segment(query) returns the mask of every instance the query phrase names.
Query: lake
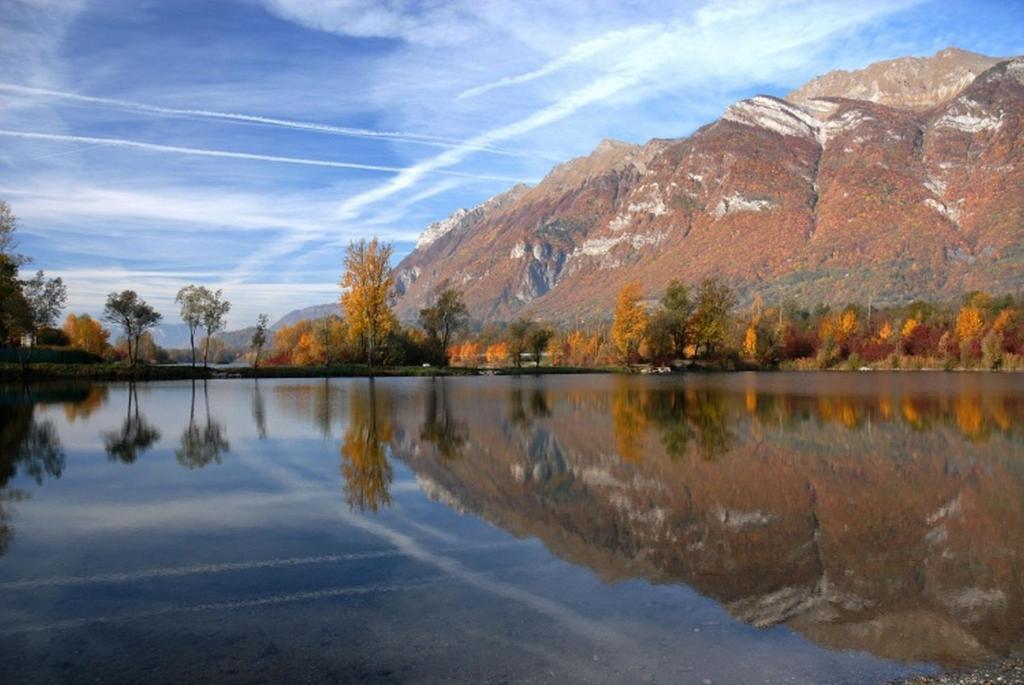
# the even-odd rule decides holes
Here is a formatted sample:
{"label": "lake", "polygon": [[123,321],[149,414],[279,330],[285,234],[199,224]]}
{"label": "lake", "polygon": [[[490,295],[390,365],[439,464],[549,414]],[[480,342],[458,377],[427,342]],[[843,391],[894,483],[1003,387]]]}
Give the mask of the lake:
{"label": "lake", "polygon": [[582,376],[216,381],[10,387],[0,390],[0,666],[4,681],[213,682],[305,681],[437,682],[873,683],[941,668],[979,664],[1024,647],[1024,376],[1009,374],[930,373],[741,373],[660,377]]}

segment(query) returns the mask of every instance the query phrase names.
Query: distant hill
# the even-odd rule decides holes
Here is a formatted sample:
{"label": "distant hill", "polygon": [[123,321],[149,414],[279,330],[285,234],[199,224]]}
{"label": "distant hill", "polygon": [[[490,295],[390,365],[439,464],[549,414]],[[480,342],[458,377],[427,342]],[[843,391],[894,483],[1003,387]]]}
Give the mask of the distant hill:
{"label": "distant hill", "polygon": [[324,318],[333,315],[342,316],[342,310],[339,303],[326,304],[316,305],[291,311],[282,317],[271,326],[271,330],[276,331],[285,326],[291,326],[304,319],[309,319],[314,320]]}

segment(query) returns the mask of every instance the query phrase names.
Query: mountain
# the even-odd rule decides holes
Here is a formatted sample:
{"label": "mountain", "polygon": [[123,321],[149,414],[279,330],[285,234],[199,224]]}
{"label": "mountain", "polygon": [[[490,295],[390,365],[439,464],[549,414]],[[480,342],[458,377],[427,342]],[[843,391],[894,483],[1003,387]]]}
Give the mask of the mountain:
{"label": "mountain", "polygon": [[923,110],[933,107],[957,96],[982,73],[998,63],[999,59],[951,47],[925,58],[907,57],[875,63],[862,70],[851,71],[837,70],[816,78],[789,94],[785,100],[805,106],[815,99],[826,97],[839,97],[869,101],[895,108]]}
{"label": "mountain", "polygon": [[270,331],[276,331],[286,326],[291,326],[304,319],[309,319],[314,320],[323,318],[334,315],[342,316],[342,311],[339,303],[329,303],[327,304],[315,305],[308,307],[291,311],[283,316],[270,326]]}
{"label": "mountain", "polygon": [[926,59],[906,58],[818,78],[783,99],[761,95],[730,105],[721,118],[684,139],[654,139],[643,145],[604,140],[590,155],[556,166],[536,187],[517,186],[471,210],[462,210],[428,228],[414,251],[397,266],[398,316],[412,320],[438,287],[447,284],[461,289],[473,317],[484,320],[508,319],[521,313],[561,321],[590,317],[606,318],[621,285],[636,280],[655,298],[673,277],[692,283],[712,274],[726,279],[745,297],[759,291],[768,302],[794,298],[803,303],[867,301],[886,303],[950,296],[972,288],[1006,292],[1024,287],[1024,58],[1001,60],[950,49]]}

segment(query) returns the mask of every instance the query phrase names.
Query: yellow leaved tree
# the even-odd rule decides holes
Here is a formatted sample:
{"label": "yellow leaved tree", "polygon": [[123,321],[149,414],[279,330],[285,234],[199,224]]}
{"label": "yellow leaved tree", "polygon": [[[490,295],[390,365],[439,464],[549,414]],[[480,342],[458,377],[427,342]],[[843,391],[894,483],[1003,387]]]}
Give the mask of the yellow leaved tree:
{"label": "yellow leaved tree", "polygon": [[970,305],[962,307],[958,314],[956,322],[956,333],[959,340],[964,341],[971,340],[979,334],[984,326],[984,320],[980,309],[977,306]]}
{"label": "yellow leaved tree", "polygon": [[622,358],[628,363],[634,361],[638,354],[647,324],[648,315],[641,302],[642,293],[640,284],[636,282],[631,282],[622,287],[619,293],[617,303],[615,308],[612,332],[612,339]]}
{"label": "yellow leaved tree", "polygon": [[397,321],[390,305],[390,293],[396,279],[389,262],[394,250],[390,244],[382,245],[374,238],[368,242],[364,240],[354,241],[349,244],[344,261],[345,271],[341,283],[343,290],[341,301],[351,336],[360,343],[366,355],[367,363],[372,373],[375,355],[388,334],[397,327]]}

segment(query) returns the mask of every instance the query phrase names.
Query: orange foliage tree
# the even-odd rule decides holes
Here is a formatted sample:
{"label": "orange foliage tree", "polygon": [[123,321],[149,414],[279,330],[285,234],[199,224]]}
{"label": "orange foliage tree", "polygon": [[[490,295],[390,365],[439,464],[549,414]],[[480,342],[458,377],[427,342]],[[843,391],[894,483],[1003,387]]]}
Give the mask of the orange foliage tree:
{"label": "orange foliage tree", "polygon": [[375,237],[370,241],[360,240],[349,244],[344,261],[345,271],[341,284],[343,291],[341,302],[351,335],[360,342],[365,352],[367,364],[372,371],[375,355],[387,335],[397,327],[397,321],[390,305],[390,292],[396,280],[390,264],[393,249],[391,245],[381,245]]}
{"label": "orange foliage tree", "polygon": [[93,319],[87,314],[79,316],[69,314],[64,324],[63,329],[69,340],[71,346],[97,356],[104,356],[110,352],[109,338],[111,333],[97,321]]}
{"label": "orange foliage tree", "polygon": [[641,302],[642,292],[640,284],[636,282],[626,284],[620,291],[614,313],[612,332],[612,339],[622,359],[628,363],[635,360],[639,352],[643,339],[648,317],[647,313]]}

